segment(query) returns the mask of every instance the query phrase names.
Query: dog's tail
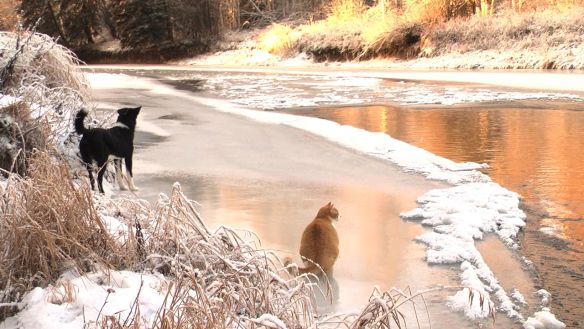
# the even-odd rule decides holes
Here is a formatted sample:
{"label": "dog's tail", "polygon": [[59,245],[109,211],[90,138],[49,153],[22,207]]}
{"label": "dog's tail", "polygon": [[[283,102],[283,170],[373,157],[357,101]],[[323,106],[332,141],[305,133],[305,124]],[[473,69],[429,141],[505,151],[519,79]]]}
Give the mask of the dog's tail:
{"label": "dog's tail", "polygon": [[87,130],[84,125],[84,120],[85,118],[88,114],[87,110],[83,109],[76,114],[76,117],[74,123],[75,130],[78,134],[83,135]]}

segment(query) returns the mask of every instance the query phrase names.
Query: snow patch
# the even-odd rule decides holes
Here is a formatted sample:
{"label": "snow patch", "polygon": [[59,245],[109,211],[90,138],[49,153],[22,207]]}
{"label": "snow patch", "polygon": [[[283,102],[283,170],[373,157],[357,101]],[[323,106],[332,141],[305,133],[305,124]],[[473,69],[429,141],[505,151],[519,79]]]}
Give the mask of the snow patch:
{"label": "snow patch", "polygon": [[522,306],[527,306],[528,304],[523,295],[522,294],[516,288],[512,290],[511,296],[515,303]]}
{"label": "snow patch", "polygon": [[259,317],[260,318],[255,319],[251,319],[251,321],[259,325],[261,325],[267,328],[283,329],[287,328],[284,322],[275,316],[270,314],[264,314]]}
{"label": "snow patch", "polygon": [[113,316],[123,323],[124,319],[133,317],[135,313],[134,303],[137,302],[142,320],[147,324],[151,324],[159,309],[163,306],[166,293],[163,280],[153,275],[122,271],[110,271],[106,272],[96,272],[81,276],[71,272],[64,274],[55,286],[50,286],[44,289],[37,287],[25,295],[22,304],[22,310],[16,315],[7,319],[0,325],[2,329],[29,329],[43,328],[47,329],[76,328],[82,328],[89,323],[95,323],[103,316]]}
{"label": "snow patch", "polygon": [[19,101],[21,99],[12,96],[1,94],[0,95],[0,107],[5,107],[15,103]]}
{"label": "snow patch", "polygon": [[565,324],[557,319],[554,314],[552,314],[548,308],[544,308],[540,311],[535,313],[533,317],[530,317],[524,322],[523,327],[525,329],[562,329],[567,328]]}

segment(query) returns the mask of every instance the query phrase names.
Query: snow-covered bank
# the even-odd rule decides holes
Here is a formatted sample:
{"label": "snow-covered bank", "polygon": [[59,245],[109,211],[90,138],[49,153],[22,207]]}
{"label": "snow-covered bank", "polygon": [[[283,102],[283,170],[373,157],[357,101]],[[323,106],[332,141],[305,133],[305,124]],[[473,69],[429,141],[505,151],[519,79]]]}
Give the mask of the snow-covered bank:
{"label": "snow-covered bank", "polygon": [[[323,120],[268,112],[261,112],[239,107],[228,102],[193,97],[146,80],[127,77],[120,75],[120,79],[126,79],[136,88],[144,88],[163,93],[180,93],[184,97],[190,97],[195,101],[220,110],[248,117],[265,123],[286,125],[309,131],[352,149],[394,162],[408,170],[424,174],[428,178],[444,180],[456,185],[466,187],[452,192],[448,189],[434,192],[440,196],[437,208],[431,211],[444,216],[445,220],[456,222],[452,227],[448,227],[445,222],[435,224],[437,233],[462,241],[460,248],[456,248],[449,255],[461,254],[463,258],[454,259],[456,263],[466,260],[461,271],[464,277],[460,281],[465,285],[471,285],[477,290],[493,294],[503,310],[512,317],[520,321],[527,316],[515,300],[499,286],[496,279],[477,252],[472,238],[479,238],[488,233],[495,232],[512,246],[516,232],[524,225],[522,214],[518,207],[518,196],[491,182],[488,177],[475,170],[482,166],[478,164],[457,164],[406,144],[395,140],[385,134],[375,134]],[[452,218],[447,217],[452,204],[464,204],[469,209],[456,210],[462,213]],[[451,240],[442,239],[442,243],[428,250],[431,255],[433,248],[443,249]],[[466,220],[458,220],[469,215],[477,219],[465,227]],[[107,85],[112,86],[112,82],[108,80]],[[479,189],[476,193],[473,188]],[[456,195],[456,200],[451,200]]]}
{"label": "snow-covered bank", "polygon": [[22,302],[24,309],[15,316],[8,319],[0,324],[0,328],[7,329],[12,328],[31,329],[36,328],[55,329],[68,328],[72,329],[87,328],[97,328],[102,315],[115,317],[120,322],[132,323],[137,314],[140,320],[146,323],[135,323],[135,325],[147,324],[152,326],[152,321],[160,309],[165,303],[168,283],[163,277],[127,271],[100,271],[81,276],[73,272],[64,273],[57,283],[44,289],[37,287],[27,294]]}

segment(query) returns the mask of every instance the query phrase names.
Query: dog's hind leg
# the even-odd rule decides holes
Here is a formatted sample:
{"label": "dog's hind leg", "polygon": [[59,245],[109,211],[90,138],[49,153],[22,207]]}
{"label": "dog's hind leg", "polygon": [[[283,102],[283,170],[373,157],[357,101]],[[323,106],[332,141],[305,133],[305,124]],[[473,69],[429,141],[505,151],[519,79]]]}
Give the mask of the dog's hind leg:
{"label": "dog's hind leg", "polygon": [[126,173],[127,173],[126,177],[128,184],[129,189],[132,191],[138,191],[139,189],[135,186],[133,181],[132,164],[132,156],[130,153],[130,156],[126,157],[125,158]]}
{"label": "dog's hind leg", "polygon": [[90,181],[91,189],[95,191],[95,180],[93,174],[93,168],[92,161],[91,157],[87,155],[87,154],[83,148],[81,148],[80,152],[83,163],[87,170]]}
{"label": "dog's hind leg", "polygon": [[95,190],[95,179],[93,175],[93,169],[91,163],[88,163],[86,162],[84,163],[88,172],[88,174],[90,181],[91,189],[94,190]]}
{"label": "dog's hind leg", "polygon": [[113,159],[114,162],[116,174],[116,178],[120,190],[127,190],[127,189],[124,183],[124,175],[122,171],[122,166],[121,159]]}
{"label": "dog's hind leg", "polygon": [[103,161],[98,161],[99,170],[98,171],[98,188],[100,193],[105,193],[103,187],[103,179],[106,169],[107,165],[107,161],[105,161],[101,160]]}

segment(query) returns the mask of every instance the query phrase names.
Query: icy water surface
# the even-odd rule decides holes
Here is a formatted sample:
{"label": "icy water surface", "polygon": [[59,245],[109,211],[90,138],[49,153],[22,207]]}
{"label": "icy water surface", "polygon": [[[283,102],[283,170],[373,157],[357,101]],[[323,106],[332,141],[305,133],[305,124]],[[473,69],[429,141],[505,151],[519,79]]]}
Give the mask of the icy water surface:
{"label": "icy water surface", "polygon": [[[528,226],[522,239],[522,253],[533,262],[540,276],[541,287],[549,290],[554,297],[552,310],[571,328],[583,327],[584,308],[583,203],[578,199],[583,195],[584,167],[579,161],[584,139],[584,112],[579,112],[578,96],[567,93],[520,92],[490,87],[396,81],[373,78],[351,78],[328,75],[324,76],[188,71],[133,70],[132,74],[154,77],[178,88],[227,99],[250,108],[284,111],[302,115],[319,117],[372,131],[380,131],[455,161],[485,162],[491,166],[485,172],[501,185],[519,193],[524,197],[524,208],[529,214]],[[245,199],[270,200],[273,194],[255,195],[239,189],[251,183],[245,182],[228,189],[229,184],[194,177],[186,186],[195,186],[202,191],[217,189],[217,193],[200,193],[200,199],[212,209],[216,202],[230,204],[219,208],[241,213],[236,206]],[[503,246],[488,239],[478,247],[495,269],[501,254],[493,251]],[[242,208],[249,212],[249,225],[255,225],[256,219],[273,211],[273,205],[285,202],[276,198],[274,202],[266,202],[266,209],[254,209],[251,204]],[[323,192],[348,201],[369,193],[363,190],[356,193]],[[529,280],[516,272],[500,278],[502,282]],[[161,184],[177,178],[188,181],[188,176],[172,174],[159,177]],[[350,293],[367,291],[360,281],[349,284],[345,281],[343,285],[354,288]],[[349,104],[377,104],[395,104],[400,106],[337,107]],[[281,187],[270,184],[259,189],[273,192]],[[249,228],[268,234],[272,230],[267,226]],[[311,187],[298,186],[300,196]],[[229,214],[221,213],[209,217],[229,218]],[[161,114],[160,120],[170,119]],[[375,276],[375,272],[369,272],[368,277]]]}
{"label": "icy water surface", "polygon": [[[256,233],[262,247],[275,250],[281,257],[290,256],[296,259],[302,230],[325,202],[334,201],[342,214],[337,229],[342,238],[340,256],[334,270],[334,301],[322,300],[318,307],[323,313],[358,311],[367,301],[375,285],[384,290],[393,287],[415,291],[440,285],[455,286],[458,282],[456,274],[448,267],[427,265],[425,261],[425,246],[413,240],[425,230],[419,224],[401,220],[399,214],[414,207],[416,197],[443,184],[428,181],[417,175],[409,175],[387,162],[359,154],[297,129],[259,123],[205,107],[189,98],[163,92],[154,86],[139,89],[107,88],[96,91],[95,100],[104,108],[114,108],[119,104],[146,104],[140,115],[136,137],[135,178],[140,197],[154,203],[160,192],[168,192],[175,181],[180,182],[185,194],[200,203],[199,211],[211,229],[223,225]],[[445,303],[446,296],[454,293],[455,289],[426,294],[427,307],[432,318],[427,320],[423,306],[416,307],[422,328],[430,328],[429,323],[456,328],[474,327],[460,314],[451,311]],[[510,282],[509,288],[516,287],[530,296],[533,289],[529,281],[522,284]],[[415,311],[404,308],[409,327],[417,327]],[[514,323],[503,316],[497,322],[497,328],[510,328]],[[243,234],[254,241],[255,235]]]}
{"label": "icy water surface", "polygon": [[523,196],[524,208],[529,217],[527,229],[522,239],[522,253],[534,263],[544,287],[552,293],[554,309],[569,327],[580,328],[584,325],[584,164],[581,157],[584,146],[584,111],[573,110],[576,104],[508,102],[489,106],[462,106],[454,108],[410,108],[382,106],[304,109],[289,111],[298,114],[315,116],[376,132],[383,132],[447,158],[460,162],[470,161],[488,164],[490,168],[483,170],[497,182]]}

